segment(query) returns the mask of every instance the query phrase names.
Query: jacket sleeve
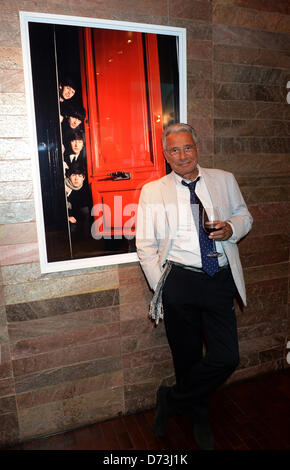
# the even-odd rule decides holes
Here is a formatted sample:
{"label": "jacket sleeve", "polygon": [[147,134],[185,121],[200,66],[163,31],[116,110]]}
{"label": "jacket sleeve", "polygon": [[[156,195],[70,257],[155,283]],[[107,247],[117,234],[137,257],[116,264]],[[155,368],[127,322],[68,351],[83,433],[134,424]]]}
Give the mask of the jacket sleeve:
{"label": "jacket sleeve", "polygon": [[230,174],[229,185],[229,190],[231,197],[231,210],[232,214],[227,220],[232,226],[233,230],[233,234],[228,241],[232,243],[236,243],[248,233],[252,227],[253,219],[250,213],[247,208],[246,204],[243,197],[237,182],[233,174]]}
{"label": "jacket sleeve", "polygon": [[149,284],[154,291],[162,274],[159,264],[158,241],[155,231],[155,223],[156,213],[154,210],[154,203],[150,201],[150,186],[147,185],[142,188],[139,201],[137,215],[136,238],[136,242],[137,252],[140,262],[142,268]]}

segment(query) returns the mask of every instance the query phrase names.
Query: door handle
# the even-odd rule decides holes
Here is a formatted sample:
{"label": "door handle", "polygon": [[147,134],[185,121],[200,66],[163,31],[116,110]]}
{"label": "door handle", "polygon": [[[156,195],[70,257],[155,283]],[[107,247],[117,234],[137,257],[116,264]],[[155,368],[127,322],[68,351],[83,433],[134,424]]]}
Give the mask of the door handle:
{"label": "door handle", "polygon": [[128,180],[131,179],[131,174],[128,172],[120,171],[116,171],[118,172],[113,172],[108,174],[108,176],[111,176],[111,179],[114,181],[124,180]]}

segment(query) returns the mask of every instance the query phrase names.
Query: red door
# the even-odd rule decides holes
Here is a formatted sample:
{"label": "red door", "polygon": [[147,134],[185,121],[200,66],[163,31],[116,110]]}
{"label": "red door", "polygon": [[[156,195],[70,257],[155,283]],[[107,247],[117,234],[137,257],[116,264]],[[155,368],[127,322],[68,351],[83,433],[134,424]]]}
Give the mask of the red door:
{"label": "red door", "polygon": [[134,208],[138,202],[141,189],[144,183],[159,178],[165,174],[165,166],[161,143],[162,127],[162,109],[160,83],[157,38],[155,34],[144,34],[137,32],[85,28],[82,38],[83,54],[81,54],[83,100],[86,106],[88,119],[85,126],[89,181],[92,188],[93,202],[99,206],[95,214],[99,221],[98,226],[103,235],[126,235],[134,234]]}

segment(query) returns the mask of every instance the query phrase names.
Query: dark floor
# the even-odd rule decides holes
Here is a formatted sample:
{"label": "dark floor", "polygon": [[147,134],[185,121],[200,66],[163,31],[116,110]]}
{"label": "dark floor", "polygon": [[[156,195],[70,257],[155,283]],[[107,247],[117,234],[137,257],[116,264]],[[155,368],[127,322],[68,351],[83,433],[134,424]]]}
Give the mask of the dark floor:
{"label": "dark floor", "polygon": [[[218,390],[212,400],[211,422],[216,442],[216,450],[290,450],[290,368],[240,383],[231,385]],[[168,423],[167,435],[163,438],[158,438],[154,436],[152,429],[154,409],[140,413],[111,420],[60,434],[27,442],[12,449],[21,450],[158,450],[166,451],[181,450],[197,450],[192,434],[191,424],[186,417],[179,417],[171,419]]]}

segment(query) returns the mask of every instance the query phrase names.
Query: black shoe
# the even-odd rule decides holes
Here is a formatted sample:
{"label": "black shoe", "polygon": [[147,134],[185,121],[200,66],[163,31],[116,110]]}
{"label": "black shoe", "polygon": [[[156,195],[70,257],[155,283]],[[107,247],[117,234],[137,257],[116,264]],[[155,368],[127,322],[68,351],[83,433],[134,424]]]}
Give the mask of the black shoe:
{"label": "black shoe", "polygon": [[163,437],[165,435],[166,429],[166,424],[169,417],[169,412],[168,408],[167,395],[170,388],[171,387],[162,386],[158,389],[157,394],[157,406],[156,413],[154,419],[154,431],[155,435],[159,437]]}
{"label": "black shoe", "polygon": [[214,448],[214,437],[212,432],[210,426],[209,422],[207,420],[201,421],[197,420],[193,425],[193,432],[195,440],[197,444],[201,450],[213,450]]}

